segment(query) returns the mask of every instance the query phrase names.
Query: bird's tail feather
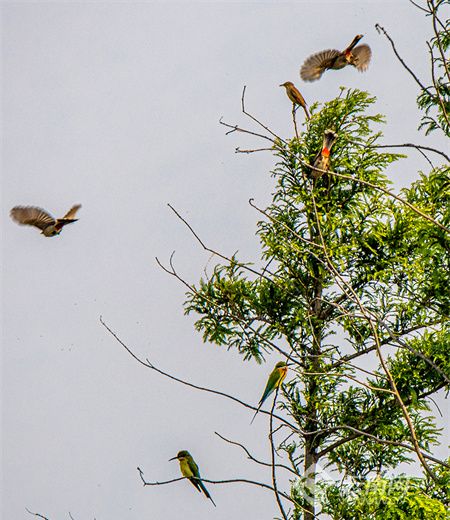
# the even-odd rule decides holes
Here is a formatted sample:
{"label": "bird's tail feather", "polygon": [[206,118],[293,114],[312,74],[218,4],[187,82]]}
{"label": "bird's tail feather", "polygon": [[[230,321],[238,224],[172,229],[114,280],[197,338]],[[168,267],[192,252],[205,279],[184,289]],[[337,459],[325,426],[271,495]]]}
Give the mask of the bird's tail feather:
{"label": "bird's tail feather", "polygon": [[210,495],[208,491],[201,480],[198,480],[198,483],[206,497],[211,500],[211,501],[215,507],[217,507],[214,501]]}

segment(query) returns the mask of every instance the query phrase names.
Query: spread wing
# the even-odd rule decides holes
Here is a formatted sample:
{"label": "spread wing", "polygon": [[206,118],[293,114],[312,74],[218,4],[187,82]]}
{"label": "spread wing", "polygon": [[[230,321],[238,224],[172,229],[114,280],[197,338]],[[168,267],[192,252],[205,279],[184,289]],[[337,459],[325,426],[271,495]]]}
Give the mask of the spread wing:
{"label": "spread wing", "polygon": [[66,213],[62,219],[57,219],[60,220],[72,220],[74,219],[77,212],[81,207],[81,204],[76,204]]}
{"label": "spread wing", "polygon": [[367,70],[369,64],[371,59],[371,48],[367,45],[363,44],[355,47],[352,51],[354,58],[354,66],[361,72]]}
{"label": "spread wing", "polygon": [[314,81],[319,79],[325,70],[331,66],[336,57],[340,55],[340,51],[333,49],[329,49],[312,55],[306,59],[304,63],[301,68],[300,73],[301,78],[305,81]]}
{"label": "spread wing", "polygon": [[31,225],[36,227],[42,230],[46,228],[51,225],[55,224],[55,219],[51,215],[41,208],[29,206],[25,207],[21,206],[16,206],[10,211],[10,215],[13,220],[19,224],[24,225]]}

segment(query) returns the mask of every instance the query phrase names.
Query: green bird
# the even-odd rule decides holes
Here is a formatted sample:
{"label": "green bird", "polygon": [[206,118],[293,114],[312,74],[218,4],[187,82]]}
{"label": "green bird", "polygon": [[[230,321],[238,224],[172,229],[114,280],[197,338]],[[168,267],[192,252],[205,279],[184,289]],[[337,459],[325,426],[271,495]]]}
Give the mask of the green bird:
{"label": "green bird", "polygon": [[259,402],[258,407],[252,419],[251,424],[265,401],[270,394],[278,388],[280,387],[287,374],[287,364],[282,361],[276,364],[273,370],[270,374],[263,394]]}
{"label": "green bird", "polygon": [[196,463],[193,458],[188,451],[184,450],[179,451],[177,455],[168,461],[178,460],[180,465],[180,469],[183,476],[189,479],[189,480],[196,488],[199,492],[203,492],[208,499],[210,499],[214,506],[216,506],[208,491],[204,485],[201,479],[199,469]]}

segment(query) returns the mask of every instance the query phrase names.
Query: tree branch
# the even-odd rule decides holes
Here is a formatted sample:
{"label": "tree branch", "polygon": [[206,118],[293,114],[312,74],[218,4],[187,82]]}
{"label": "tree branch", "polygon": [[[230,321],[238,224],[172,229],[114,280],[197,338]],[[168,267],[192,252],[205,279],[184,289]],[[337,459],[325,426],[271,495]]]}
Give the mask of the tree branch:
{"label": "tree branch", "polygon": [[[227,393],[194,384],[174,376],[158,368],[147,359],[144,361],[137,356],[109,327],[103,320],[103,319],[100,315],[100,322],[102,325],[131,356],[134,359],[143,366],[156,372],[170,379],[192,388],[224,397],[238,403],[243,406],[252,410],[257,410],[257,408]],[[280,416],[273,414],[276,418],[291,428],[295,430],[298,429],[288,421]],[[270,412],[259,410],[259,412],[270,416]]]}

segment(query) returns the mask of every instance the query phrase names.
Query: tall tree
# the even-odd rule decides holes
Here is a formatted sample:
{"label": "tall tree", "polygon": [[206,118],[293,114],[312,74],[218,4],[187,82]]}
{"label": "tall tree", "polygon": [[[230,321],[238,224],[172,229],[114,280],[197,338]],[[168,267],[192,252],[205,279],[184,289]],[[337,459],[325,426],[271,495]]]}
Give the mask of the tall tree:
{"label": "tall tree", "polygon": [[[273,173],[276,185],[272,203],[262,213],[257,232],[261,242],[261,266],[257,269],[234,257],[227,263],[216,266],[212,274],[189,292],[185,310],[200,315],[195,325],[206,341],[236,349],[247,359],[263,360],[271,353],[284,357],[292,368],[278,405],[290,415],[288,440],[280,443],[298,476],[292,481],[291,494],[296,506],[292,517],[308,520],[317,515],[317,482],[323,487],[320,468],[332,467],[342,480],[362,488],[372,476],[380,476],[401,462],[418,459],[428,476],[439,486],[439,478],[430,451],[439,436],[429,409],[429,397],[449,383],[449,359],[450,249],[449,168],[440,168],[416,182],[400,196],[391,196],[385,170],[400,155],[376,151],[381,134],[371,127],[382,122],[382,116],[366,114],[374,100],[367,92],[343,90],[339,97],[319,107],[311,106],[312,115],[307,131],[289,140],[274,139],[273,149],[278,161]],[[328,128],[338,133],[331,160],[331,170],[316,179],[310,170]]]}
{"label": "tall tree", "polygon": [[[411,185],[395,195],[386,174],[391,164],[404,156],[382,150],[395,146],[380,144],[382,115],[370,113],[375,99],[364,91],[343,89],[338,97],[322,105],[312,104],[305,130],[299,134],[294,116],[294,137],[284,140],[246,111],[242,97],[243,112],[263,128],[263,134],[225,123],[231,130],[258,135],[270,143],[277,162],[272,172],[275,184],[272,202],[264,209],[249,201],[261,216],[256,229],[262,247],[257,263],[219,255],[224,261],[197,284],[188,284],[185,312],[197,315],[196,327],[206,341],[238,350],[245,361],[284,361],[290,370],[283,386],[276,389],[269,419],[272,487],[282,518],[311,520],[325,512],[335,519],[446,518],[450,463],[433,457],[433,447],[439,443],[440,433],[431,410],[433,396],[450,384],[450,164],[434,167]],[[389,34],[377,25],[390,41],[398,57],[420,86],[418,105],[425,110],[422,125],[428,131],[439,130],[448,138],[448,62],[444,56],[449,47],[448,22],[441,22],[437,11],[444,2],[428,0],[426,12],[431,16],[435,35],[429,44],[431,63],[431,85],[425,86],[401,59]],[[400,463],[410,464],[411,475],[388,478]],[[405,144],[425,154],[426,149],[448,160],[446,153],[427,147]],[[289,471],[289,489],[281,489],[279,471]],[[423,477],[413,476],[413,463],[421,465]],[[148,362],[139,361],[150,369],[161,371]],[[173,266],[167,271],[180,279]],[[332,136],[333,148],[324,146]],[[284,455],[290,466],[279,459]]]}

